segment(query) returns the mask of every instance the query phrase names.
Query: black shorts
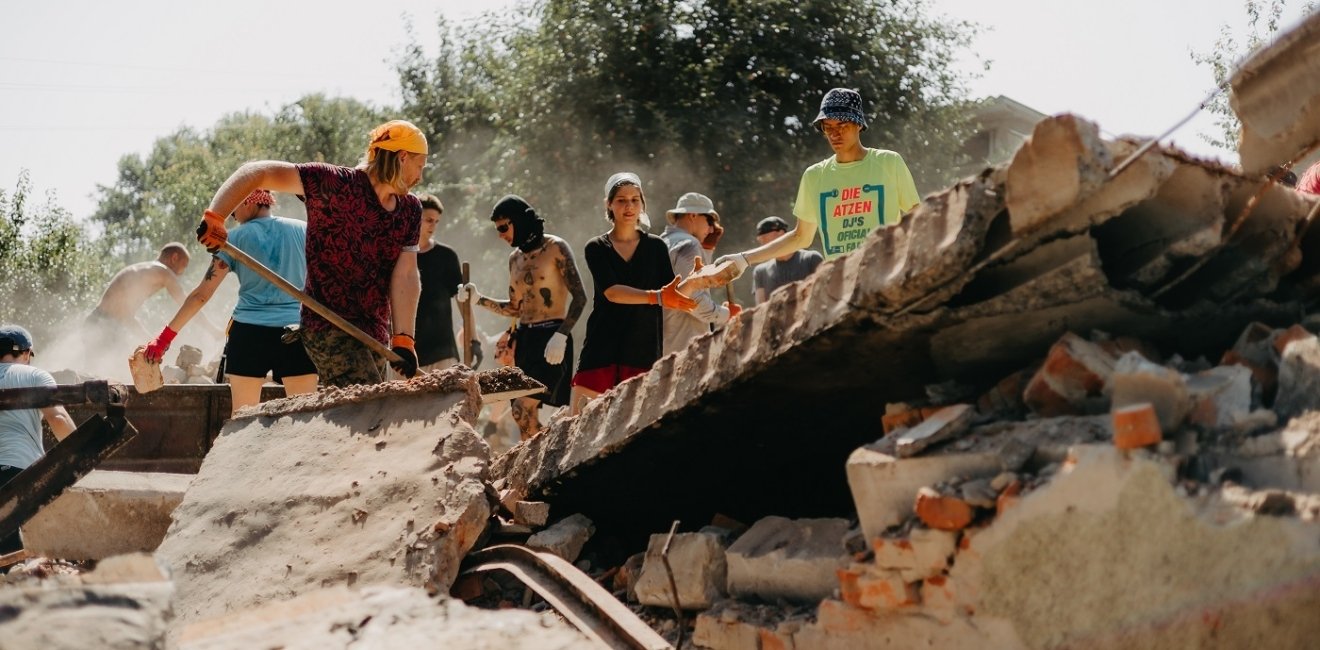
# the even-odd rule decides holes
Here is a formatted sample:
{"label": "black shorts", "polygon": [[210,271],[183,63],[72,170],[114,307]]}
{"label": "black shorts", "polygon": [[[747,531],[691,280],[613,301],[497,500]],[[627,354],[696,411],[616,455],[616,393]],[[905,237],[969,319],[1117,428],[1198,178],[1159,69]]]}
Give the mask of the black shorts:
{"label": "black shorts", "polygon": [[300,340],[285,344],[281,339],[284,328],[241,323],[236,321],[231,323],[225,348],[225,370],[227,374],[245,377],[262,378],[270,371],[274,381],[279,382],[286,377],[315,374],[317,371]]}
{"label": "black shorts", "polygon": [[552,335],[557,332],[563,320],[555,320],[527,325],[519,325],[512,336],[515,343],[515,366],[525,374],[547,386],[547,391],[539,394],[528,396],[550,406],[568,405],[571,388],[571,370],[573,366],[573,342],[570,334],[567,342],[564,358],[560,364],[554,365],[547,363],[544,357],[545,347]]}

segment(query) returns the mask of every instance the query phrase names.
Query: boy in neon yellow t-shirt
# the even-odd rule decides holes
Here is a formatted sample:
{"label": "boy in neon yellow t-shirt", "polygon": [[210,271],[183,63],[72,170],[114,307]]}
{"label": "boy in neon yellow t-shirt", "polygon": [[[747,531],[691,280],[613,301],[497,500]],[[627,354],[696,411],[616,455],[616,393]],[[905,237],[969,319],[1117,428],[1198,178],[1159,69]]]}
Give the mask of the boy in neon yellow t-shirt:
{"label": "boy in neon yellow t-shirt", "polygon": [[823,250],[826,260],[856,249],[875,227],[897,223],[900,217],[919,203],[920,199],[910,172],[899,154],[891,151],[862,147],[859,133],[867,128],[860,94],[850,89],[836,88],[826,93],[819,113],[813,124],[819,128],[829,143],[834,155],[809,167],[802,176],[794,209],[797,225],[782,238],[752,250],[722,257],[716,262],[733,261],[740,275],[748,264],[757,264],[811,246],[817,229],[821,230]]}

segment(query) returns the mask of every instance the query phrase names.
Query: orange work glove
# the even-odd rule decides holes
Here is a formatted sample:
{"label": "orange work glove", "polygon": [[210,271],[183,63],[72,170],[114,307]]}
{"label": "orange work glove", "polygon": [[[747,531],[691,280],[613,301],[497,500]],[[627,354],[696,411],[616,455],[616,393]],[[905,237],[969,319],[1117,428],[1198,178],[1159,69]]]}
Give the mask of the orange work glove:
{"label": "orange work glove", "polygon": [[704,260],[700,257],[695,257],[694,260],[694,265],[692,273],[695,274],[700,271],[701,271],[704,266]]}
{"label": "orange work glove", "polygon": [[741,306],[736,303],[732,303],[731,301],[727,301],[725,304],[729,311],[730,319],[738,316],[743,310]]}
{"label": "orange work glove", "polygon": [[660,290],[649,292],[652,304],[658,304],[665,308],[686,311],[690,311],[697,305],[696,301],[678,291],[680,276],[675,276],[673,280]]}
{"label": "orange work glove", "polygon": [[211,210],[206,210],[203,218],[196,231],[198,241],[211,253],[219,251],[227,242],[227,231],[224,225],[225,217]]}
{"label": "orange work glove", "polygon": [[419,362],[415,349],[415,340],[411,335],[400,333],[394,335],[391,341],[391,350],[402,359],[396,362],[390,362],[391,367],[404,377],[409,379],[417,375]]}
{"label": "orange work glove", "polygon": [[720,239],[724,233],[724,228],[718,223],[713,223],[710,231],[707,236],[703,239],[701,245],[703,249],[713,251],[716,247]]}

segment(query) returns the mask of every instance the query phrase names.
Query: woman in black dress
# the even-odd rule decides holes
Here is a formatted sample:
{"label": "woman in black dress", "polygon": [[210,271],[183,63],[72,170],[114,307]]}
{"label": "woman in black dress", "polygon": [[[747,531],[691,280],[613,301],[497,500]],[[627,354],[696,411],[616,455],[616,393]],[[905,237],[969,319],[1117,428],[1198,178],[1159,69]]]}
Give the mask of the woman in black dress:
{"label": "woman in black dress", "polygon": [[662,308],[691,310],[696,302],[676,291],[679,280],[672,268],[664,240],[642,230],[638,224],[644,218],[645,202],[641,181],[635,173],[621,172],[611,176],[605,186],[605,214],[613,226],[609,231],[590,240],[585,247],[585,258],[595,284],[593,309],[588,321],[577,373],[573,379],[572,413],[578,413],[583,403],[629,378],[646,372],[661,355],[662,337]]}

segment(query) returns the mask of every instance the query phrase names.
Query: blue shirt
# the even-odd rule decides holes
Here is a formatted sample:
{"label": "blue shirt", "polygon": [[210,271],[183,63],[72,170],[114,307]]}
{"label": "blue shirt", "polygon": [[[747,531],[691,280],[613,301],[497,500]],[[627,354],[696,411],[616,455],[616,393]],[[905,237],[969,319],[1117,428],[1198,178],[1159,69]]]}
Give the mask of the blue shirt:
{"label": "blue shirt", "polygon": [[[250,219],[229,232],[228,242],[264,265],[296,287],[303,288],[306,280],[306,260],[305,256],[306,222],[275,216]],[[300,302],[224,252],[216,254],[229,266],[239,280],[239,298],[233,314],[234,321],[255,325],[277,327],[298,323],[300,319]]]}
{"label": "blue shirt", "polygon": [[[41,414],[38,409],[0,410],[0,464],[23,469],[29,466],[44,454],[42,439]],[[57,385],[49,372],[28,365],[16,363],[0,363],[0,389],[27,388]]]}

